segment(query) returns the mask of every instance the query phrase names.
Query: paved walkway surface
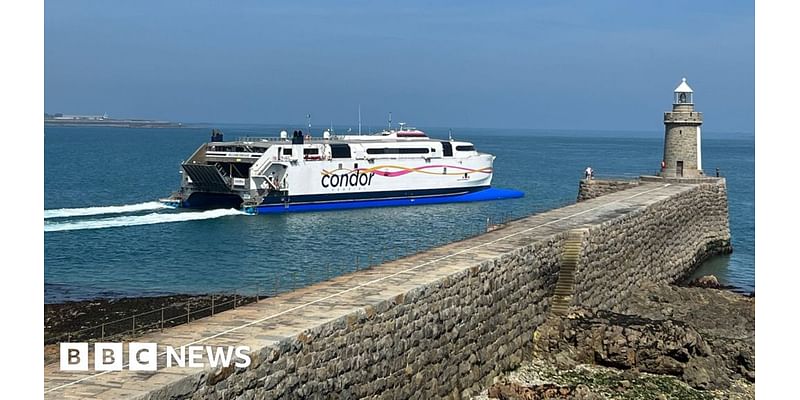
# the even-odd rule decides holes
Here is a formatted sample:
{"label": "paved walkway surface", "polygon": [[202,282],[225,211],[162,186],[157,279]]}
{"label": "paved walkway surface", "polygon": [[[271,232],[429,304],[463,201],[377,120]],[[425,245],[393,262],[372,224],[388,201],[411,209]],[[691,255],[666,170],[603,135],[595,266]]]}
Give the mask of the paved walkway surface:
{"label": "paved walkway surface", "polygon": [[[496,258],[511,250],[562,231],[596,224],[645,206],[690,189],[693,185],[679,184],[646,183],[640,186],[514,221],[499,229],[468,239],[434,248],[371,268],[345,275],[182,325],[137,337],[136,342],[156,342],[161,347],[167,345],[177,348],[187,345],[236,346],[249,346],[253,352],[286,338],[296,336],[305,330],[406,292],[413,288],[476,265],[485,260]],[[90,362],[89,372],[74,372],[60,371],[57,363],[44,366],[45,398],[76,399],[80,398],[111,399],[135,398],[189,375],[201,372],[199,368],[166,368],[153,372],[134,372],[127,370],[111,372],[95,372]]]}

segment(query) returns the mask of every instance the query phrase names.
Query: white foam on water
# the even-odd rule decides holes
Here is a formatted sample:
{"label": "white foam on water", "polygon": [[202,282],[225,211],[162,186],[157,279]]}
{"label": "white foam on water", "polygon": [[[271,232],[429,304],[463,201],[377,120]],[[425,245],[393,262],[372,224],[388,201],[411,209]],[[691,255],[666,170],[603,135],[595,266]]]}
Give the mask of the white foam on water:
{"label": "white foam on water", "polygon": [[154,210],[169,208],[169,207],[157,201],[151,201],[142,203],[117,206],[104,206],[80,208],[68,208],[44,210],[44,219],[55,218],[76,217],[97,215],[110,214],[115,214]]}
{"label": "white foam on water", "polygon": [[248,215],[241,211],[233,209],[216,209],[199,212],[152,213],[147,215],[125,216],[97,219],[62,222],[45,222],[44,231],[49,232],[108,228],[178,222],[212,219],[226,216],[239,215]]}

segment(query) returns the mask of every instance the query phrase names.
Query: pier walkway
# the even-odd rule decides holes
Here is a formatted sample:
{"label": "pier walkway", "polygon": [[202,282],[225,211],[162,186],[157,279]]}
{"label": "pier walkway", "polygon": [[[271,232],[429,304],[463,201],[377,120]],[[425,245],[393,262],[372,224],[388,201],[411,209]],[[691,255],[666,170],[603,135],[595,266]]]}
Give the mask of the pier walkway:
{"label": "pier walkway", "polygon": [[[499,257],[508,251],[563,231],[594,225],[665,199],[692,188],[691,184],[648,182],[626,190],[534,215],[509,223],[501,228],[475,237],[427,250],[368,269],[345,275],[182,325],[142,335],[135,342],[152,342],[177,348],[185,345],[249,346],[253,352],[299,334],[306,330],[399,295],[419,286],[474,266],[483,261]],[[112,399],[137,398],[166,385],[177,382],[183,377],[201,372],[200,368],[164,368],[154,372],[138,372],[130,371],[94,372],[91,359],[88,372],[61,372],[57,363],[44,366],[45,397],[51,399],[74,399],[79,398]]]}

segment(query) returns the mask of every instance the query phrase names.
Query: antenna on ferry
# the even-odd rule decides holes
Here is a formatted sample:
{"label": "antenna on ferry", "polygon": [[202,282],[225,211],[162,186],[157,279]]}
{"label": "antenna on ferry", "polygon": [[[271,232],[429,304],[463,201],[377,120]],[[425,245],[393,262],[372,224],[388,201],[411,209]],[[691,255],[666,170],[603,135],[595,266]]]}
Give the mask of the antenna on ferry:
{"label": "antenna on ferry", "polygon": [[311,115],[310,113],[308,115],[307,113],[308,130],[309,135],[311,132],[312,123],[311,122]]}
{"label": "antenna on ferry", "polygon": [[452,135],[452,130],[450,127],[449,130],[448,136],[450,141],[452,141],[453,140]]}
{"label": "antenna on ferry", "polygon": [[359,103],[358,108],[358,134],[360,135],[362,134],[362,130],[361,113],[361,107]]}
{"label": "antenna on ferry", "polygon": [[392,113],[390,110],[389,114],[389,118],[388,120],[389,126],[389,130],[391,130],[392,122]]}

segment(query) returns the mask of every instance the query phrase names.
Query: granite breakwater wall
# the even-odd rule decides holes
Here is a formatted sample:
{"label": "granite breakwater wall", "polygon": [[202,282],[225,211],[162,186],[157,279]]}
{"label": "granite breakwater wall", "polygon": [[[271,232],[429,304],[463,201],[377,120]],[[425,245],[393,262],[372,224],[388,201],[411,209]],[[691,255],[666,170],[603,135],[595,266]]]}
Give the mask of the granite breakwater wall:
{"label": "granite breakwater wall", "polygon": [[628,180],[624,179],[580,179],[577,201],[579,202],[595,198],[604,195],[627,189],[633,187],[638,186],[640,183],[638,179],[632,179]]}
{"label": "granite breakwater wall", "polygon": [[[574,304],[615,309],[634,287],[645,282],[671,283],[693,270],[706,257],[731,251],[725,180],[721,179],[712,183],[694,184],[642,206],[619,207],[581,225],[551,232],[528,243],[511,246],[500,255],[489,260],[464,262],[467,266],[398,295],[381,300],[253,352],[253,364],[244,369],[221,369],[205,371],[150,392],[147,398],[157,399],[370,398],[458,398],[478,392],[502,372],[514,368],[532,352],[532,334],[547,318],[565,244],[572,229],[579,228],[584,231],[579,262],[575,271]],[[587,201],[602,207],[603,195]],[[636,191],[647,185],[659,186],[652,183],[632,186]],[[616,205],[625,204],[621,196]]]}
{"label": "granite breakwater wall", "polygon": [[660,283],[673,283],[681,280],[688,275],[701,263],[713,255],[731,253],[731,245],[726,186],[724,181],[699,184],[692,190],[675,195],[644,209],[633,210],[589,228],[582,242],[582,256],[576,270],[575,277],[576,286],[573,304],[623,312],[620,305],[633,289],[645,282]]}

